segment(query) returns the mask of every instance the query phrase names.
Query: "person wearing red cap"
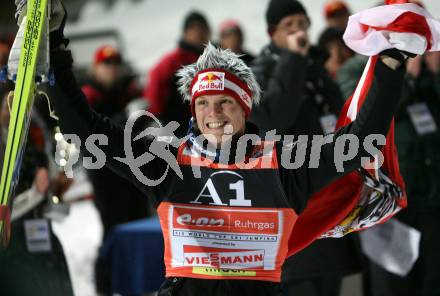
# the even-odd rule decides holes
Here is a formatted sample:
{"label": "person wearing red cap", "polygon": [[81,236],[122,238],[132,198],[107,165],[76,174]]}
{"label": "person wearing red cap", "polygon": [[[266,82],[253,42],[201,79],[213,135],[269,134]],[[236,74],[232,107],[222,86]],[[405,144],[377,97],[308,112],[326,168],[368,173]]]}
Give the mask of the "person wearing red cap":
{"label": "person wearing red cap", "polygon": [[[119,50],[114,46],[104,45],[96,50],[91,68],[90,77],[81,88],[90,106],[96,111],[112,119],[115,124],[121,124],[126,121],[125,107],[133,100],[141,97],[141,92],[135,75],[124,65],[122,56]],[[111,230],[116,225],[146,217],[149,213],[149,206],[147,201],[139,191],[129,182],[121,178],[105,167],[98,170],[88,170],[87,173],[94,190],[94,203],[100,215],[103,227],[103,242]],[[104,263],[98,258],[95,265],[95,278],[96,290],[103,295],[111,295],[110,275]]]}
{"label": "person wearing red cap", "polygon": [[[30,295],[41,296],[50,294],[57,295],[74,296],[71,278],[69,272],[63,247],[51,226],[51,221],[47,214],[51,204],[52,196],[57,195],[61,200],[63,192],[53,190],[59,185],[51,176],[54,172],[50,170],[49,158],[46,151],[51,151],[50,142],[45,136],[50,134],[42,119],[41,113],[34,109],[32,115],[29,119],[29,134],[22,149],[19,179],[11,195],[10,240],[7,245],[0,250],[0,291],[1,295],[25,296]],[[9,92],[14,90],[14,85],[10,80],[0,83],[0,168],[3,164],[5,147],[8,134],[8,126],[10,122],[10,107],[12,99]],[[34,233],[38,233],[37,238]]]}
{"label": "person wearing red cap", "polygon": [[105,114],[110,117],[119,112],[133,99],[140,96],[140,92],[135,75],[129,72],[128,68],[123,64],[123,60],[120,51],[113,46],[105,45],[98,48],[94,55],[93,62],[91,66],[89,79],[85,83],[82,88],[87,98],[90,105],[96,110]]}
{"label": "person wearing red cap", "polygon": [[342,1],[336,0],[329,0],[325,5],[324,10],[324,14],[328,27],[343,30],[347,27],[348,19],[351,13],[346,3]]}
{"label": "person wearing red cap", "polygon": [[244,35],[241,27],[238,22],[232,19],[229,19],[222,22],[219,27],[219,33],[220,37],[219,44],[221,48],[226,49],[230,49],[235,53],[239,54],[241,59],[248,65],[253,61],[254,57],[253,55],[243,49]]}

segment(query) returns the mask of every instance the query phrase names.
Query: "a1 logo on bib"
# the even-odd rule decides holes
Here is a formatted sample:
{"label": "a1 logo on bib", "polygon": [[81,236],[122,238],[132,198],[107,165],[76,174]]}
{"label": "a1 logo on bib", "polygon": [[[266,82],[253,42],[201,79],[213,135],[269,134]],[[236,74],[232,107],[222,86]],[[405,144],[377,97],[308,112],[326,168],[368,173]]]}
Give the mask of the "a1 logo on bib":
{"label": "a1 logo on bib", "polygon": [[198,84],[197,91],[216,90],[224,90],[224,82],[225,74],[221,72],[207,72],[199,75],[198,80]]}
{"label": "a1 logo on bib", "polygon": [[[245,199],[244,188],[244,182],[243,177],[239,174],[235,172],[231,171],[219,171],[210,175],[210,176],[195,200],[194,200],[189,203],[200,204],[206,204],[224,206],[228,206],[225,202],[228,197],[235,193],[235,199],[229,199],[229,206],[252,206],[251,199]],[[215,184],[229,184],[228,188],[220,188],[220,185],[216,188]],[[223,179],[219,183],[215,180],[219,178]]]}

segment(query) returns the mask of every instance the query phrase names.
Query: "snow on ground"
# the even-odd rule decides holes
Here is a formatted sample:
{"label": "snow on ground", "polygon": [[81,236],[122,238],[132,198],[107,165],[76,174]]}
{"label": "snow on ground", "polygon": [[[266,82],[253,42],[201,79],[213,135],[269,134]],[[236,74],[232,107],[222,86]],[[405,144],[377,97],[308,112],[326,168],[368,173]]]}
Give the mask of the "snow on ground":
{"label": "snow on ground", "polygon": [[98,248],[100,246],[102,233],[102,227],[98,213],[91,200],[86,200],[73,203],[70,210],[70,214],[62,223],[54,222],[53,227],[54,231],[58,236],[63,246],[69,268],[71,278],[75,295],[78,296],[95,296],[93,268]]}

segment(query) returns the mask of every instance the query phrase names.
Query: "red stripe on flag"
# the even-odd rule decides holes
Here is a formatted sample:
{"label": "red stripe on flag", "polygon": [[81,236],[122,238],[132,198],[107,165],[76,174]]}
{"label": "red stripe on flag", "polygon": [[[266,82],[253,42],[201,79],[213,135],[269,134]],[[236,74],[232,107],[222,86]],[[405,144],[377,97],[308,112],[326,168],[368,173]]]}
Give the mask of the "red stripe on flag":
{"label": "red stripe on flag", "polygon": [[386,4],[388,5],[393,4],[399,4],[412,3],[408,0],[386,0],[385,3]]}
{"label": "red stripe on flag", "polygon": [[0,205],[0,221],[3,221],[2,229],[3,238],[2,236],[3,244],[3,246],[7,246],[10,240],[11,232],[10,214],[10,210],[8,206],[4,205]]}
{"label": "red stripe on flag", "polygon": [[425,17],[421,15],[409,11],[402,14],[391,23],[384,27],[380,27],[370,26],[370,27],[379,31],[385,30],[386,31],[399,32],[410,33],[414,33],[422,36],[426,38],[428,45],[427,50],[431,49],[432,45],[432,34],[428,24]]}

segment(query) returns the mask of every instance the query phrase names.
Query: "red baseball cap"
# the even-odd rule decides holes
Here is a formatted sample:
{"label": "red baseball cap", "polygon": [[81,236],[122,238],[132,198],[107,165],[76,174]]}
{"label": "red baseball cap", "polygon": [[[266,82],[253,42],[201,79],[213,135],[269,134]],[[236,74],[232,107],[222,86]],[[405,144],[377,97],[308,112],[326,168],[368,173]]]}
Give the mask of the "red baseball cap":
{"label": "red baseball cap", "polygon": [[230,19],[223,21],[219,26],[219,31],[220,35],[222,35],[226,33],[228,33],[234,30],[241,32],[241,28],[239,23],[235,20],[231,19]]}
{"label": "red baseball cap", "polygon": [[328,18],[333,16],[336,14],[341,13],[345,13],[350,14],[350,12],[347,5],[346,6],[345,2],[337,0],[335,0],[327,2],[324,8],[324,13],[326,18]]}
{"label": "red baseball cap", "polygon": [[105,62],[115,62],[120,63],[122,62],[122,58],[120,53],[118,49],[112,46],[106,45],[97,49],[95,53],[94,59],[94,63],[97,64]]}

